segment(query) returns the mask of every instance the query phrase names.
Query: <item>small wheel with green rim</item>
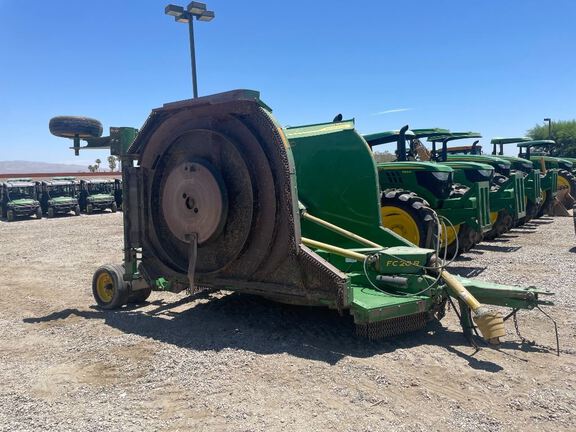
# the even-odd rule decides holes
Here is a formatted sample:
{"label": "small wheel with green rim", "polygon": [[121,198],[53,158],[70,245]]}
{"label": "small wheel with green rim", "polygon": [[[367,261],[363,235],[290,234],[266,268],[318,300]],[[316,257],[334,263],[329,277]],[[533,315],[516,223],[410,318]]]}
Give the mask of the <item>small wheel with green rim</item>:
{"label": "small wheel with green rim", "polygon": [[127,303],[129,294],[127,283],[123,280],[124,270],[124,265],[113,265],[109,264],[99,267],[93,276],[92,285],[93,295],[99,307],[103,309],[117,309]]}

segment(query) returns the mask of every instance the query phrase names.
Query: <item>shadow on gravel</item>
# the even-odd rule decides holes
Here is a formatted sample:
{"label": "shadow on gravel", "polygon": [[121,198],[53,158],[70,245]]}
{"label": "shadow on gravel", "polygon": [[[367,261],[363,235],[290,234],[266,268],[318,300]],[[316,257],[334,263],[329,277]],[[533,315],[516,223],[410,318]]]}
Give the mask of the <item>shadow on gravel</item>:
{"label": "shadow on gravel", "polygon": [[475,246],[476,249],[484,251],[499,252],[515,252],[521,249],[523,247],[521,246],[503,246],[487,244],[482,243]]}
{"label": "shadow on gravel", "polygon": [[528,222],[527,225],[531,224],[535,225],[539,225],[550,224],[554,222],[554,218],[548,217],[542,217],[538,219],[533,219]]}
{"label": "shadow on gravel", "polygon": [[448,268],[450,272],[459,276],[469,278],[475,277],[479,275],[485,271],[488,267],[470,267],[454,266],[450,265]]}
{"label": "shadow on gravel", "polygon": [[[301,307],[278,304],[258,297],[233,293],[198,304],[184,311],[174,312],[174,308],[198,299],[198,296],[188,297],[173,303],[158,301],[149,304],[146,311],[135,308],[126,308],[116,311],[66,309],[43,317],[27,318],[22,321],[31,324],[65,319],[70,316],[77,316],[87,319],[104,320],[105,324],[127,333],[135,334],[180,347],[196,350],[221,350],[227,348],[245,350],[264,355],[268,354],[287,353],[298,357],[335,364],[346,356],[363,358],[422,345],[438,346],[466,360],[472,368],[496,373],[504,368],[493,362],[478,359],[462,351],[459,347],[466,347],[466,342],[462,333],[448,330],[437,322],[430,323],[426,330],[373,342],[356,337],[352,317],[348,315],[340,316],[337,312],[324,308]],[[149,306],[156,306],[152,311]]]}

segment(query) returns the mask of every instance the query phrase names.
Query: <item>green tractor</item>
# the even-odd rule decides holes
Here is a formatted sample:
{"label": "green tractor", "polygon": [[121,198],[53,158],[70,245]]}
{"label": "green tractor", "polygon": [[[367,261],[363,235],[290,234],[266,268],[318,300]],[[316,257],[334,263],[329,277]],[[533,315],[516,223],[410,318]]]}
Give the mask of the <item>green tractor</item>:
{"label": "green tractor", "polygon": [[20,218],[34,216],[38,219],[42,219],[42,210],[37,197],[36,184],[29,178],[18,178],[16,179],[9,179],[0,184],[0,216],[10,222]]}
{"label": "green tractor", "polygon": [[525,159],[514,156],[504,155],[504,145],[515,144],[532,140],[527,137],[497,137],[490,140],[493,146],[492,155],[510,162],[512,169],[524,173],[526,200],[526,216],[525,221],[541,217],[547,209],[545,204],[546,196],[546,192],[543,192],[541,185],[542,181],[551,183],[553,177],[557,173],[551,172],[544,174],[532,162]]}
{"label": "green tractor", "polygon": [[[351,121],[282,130],[260,97],[257,91],[239,90],[167,104],[153,111],[134,141],[128,138],[120,139],[124,199],[124,263],[101,266],[93,275],[93,294],[100,308],[120,308],[139,294],[156,290],[173,292],[227,289],[261,296],[284,303],[329,307],[352,316],[360,335],[373,339],[412,331],[442,318],[451,296],[458,301],[463,332],[470,338],[476,324],[484,339],[495,344],[504,334],[504,317],[488,305],[511,307],[510,318],[520,309],[530,309],[551,303],[544,298],[547,292],[533,287],[521,288],[487,283],[451,276],[435,250],[419,248],[381,225],[379,173],[367,142],[356,131]],[[441,173],[451,174],[451,169],[432,164]]]}
{"label": "green tractor", "polygon": [[498,157],[481,154],[481,148],[478,144],[478,139],[470,146],[458,146],[448,148],[448,143],[456,140],[481,138],[480,133],[470,132],[456,132],[443,137],[434,138],[433,148],[438,141],[442,143],[442,148],[435,152],[437,160],[443,163],[450,163],[455,161],[466,162],[476,162],[490,165],[495,170],[495,174],[491,181],[490,188],[490,219],[492,228],[486,237],[490,239],[500,236],[515,226],[524,222],[526,217],[526,197],[524,172],[513,170],[511,162]]}
{"label": "green tractor", "polygon": [[[384,226],[398,233],[418,245],[432,247],[430,242],[423,243],[414,242],[415,238],[422,241],[423,235],[415,235],[417,228],[428,225],[428,232],[438,233],[438,223],[443,226],[440,238],[450,257],[465,252],[481,241],[483,234],[490,229],[488,201],[488,182],[491,175],[491,167],[467,165],[468,175],[477,176],[469,187],[454,179],[463,171],[445,165],[432,162],[409,160],[406,140],[414,141],[419,136],[405,127],[398,131],[390,131],[364,135],[365,140],[371,148],[383,144],[396,143],[396,151],[397,161],[377,164],[380,188],[384,191],[381,200],[381,209]],[[408,207],[416,207],[420,208],[420,217]],[[432,132],[422,130],[418,133],[446,133],[446,130]],[[429,216],[429,208],[434,210],[433,216]]]}
{"label": "green tractor", "polygon": [[575,202],[573,197],[576,197],[576,178],[573,173],[574,167],[573,163],[567,159],[557,157],[553,157],[549,155],[548,149],[556,144],[554,140],[533,140],[516,144],[520,151],[518,156],[531,161],[535,167],[539,167],[546,172],[552,170],[557,173],[556,189],[559,201],[563,204],[566,209],[571,209]]}
{"label": "green tractor", "polygon": [[77,185],[75,181],[70,179],[64,179],[56,178],[48,181],[37,182],[37,186],[38,198],[40,202],[43,213],[47,214],[48,218],[52,218],[58,214],[66,214],[72,212],[78,217],[81,211],[77,197]]}
{"label": "green tractor", "polygon": [[87,213],[85,214],[91,214],[95,211],[104,211],[109,208],[113,214],[118,209],[114,192],[116,185],[114,179],[95,178],[97,179],[82,179],[80,182],[80,189],[78,197],[78,201],[81,209]]}

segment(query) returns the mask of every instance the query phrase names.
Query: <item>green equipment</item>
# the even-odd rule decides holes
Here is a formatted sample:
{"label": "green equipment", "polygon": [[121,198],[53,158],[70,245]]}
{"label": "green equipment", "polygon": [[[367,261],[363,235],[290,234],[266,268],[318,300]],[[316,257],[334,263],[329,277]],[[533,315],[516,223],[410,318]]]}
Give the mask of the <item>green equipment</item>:
{"label": "green equipment", "polygon": [[443,163],[448,163],[456,161],[465,162],[476,162],[490,165],[496,172],[490,183],[490,221],[493,228],[486,234],[486,238],[491,239],[500,236],[525,220],[526,214],[526,198],[524,173],[511,169],[511,163],[501,158],[481,154],[481,148],[477,140],[470,146],[458,146],[448,148],[448,143],[456,140],[481,138],[481,134],[474,132],[455,132],[445,136],[434,138],[433,147],[434,153],[437,140],[442,143],[442,148],[439,152],[435,152],[436,158]]}
{"label": "green equipment", "polygon": [[[109,309],[146,298],[152,289],[173,292],[223,289],[255,294],[286,303],[329,307],[352,315],[360,335],[372,338],[394,335],[419,328],[443,316],[446,303],[453,296],[461,306],[461,322],[468,337],[476,324],[484,339],[495,344],[504,333],[504,317],[487,305],[512,307],[511,318],[519,309],[530,309],[553,303],[543,299],[548,292],[531,287],[521,288],[480,282],[451,276],[435,250],[418,248],[381,225],[379,175],[369,147],[350,121],[283,131],[255,91],[239,90],[167,104],[153,111],[133,142],[135,128],[120,128],[119,153],[122,164],[124,196],[124,264],[101,266],[93,276],[93,293],[100,307]],[[296,132],[299,140],[289,142],[286,133],[293,139]]]}
{"label": "green equipment", "polygon": [[[379,184],[383,192],[381,200],[383,224],[418,245],[410,235],[422,224],[419,220],[402,213],[402,198],[407,197],[423,201],[426,206],[434,210],[441,220],[448,223],[440,236],[442,245],[446,248],[449,257],[468,251],[481,240],[483,232],[490,228],[488,210],[488,177],[475,183],[471,188],[454,181],[455,170],[448,166],[431,162],[408,160],[407,139],[414,140],[418,136],[406,126],[398,131],[389,131],[363,135],[371,149],[380,144],[396,143],[397,161],[377,164]],[[437,225],[433,225],[436,219],[429,216],[430,232],[438,232]],[[481,177],[483,167],[474,167]],[[431,247],[431,243],[426,243],[425,247]]]}
{"label": "green equipment", "polygon": [[115,181],[112,179],[97,178],[95,179],[84,179],[80,180],[80,189],[78,197],[78,200],[81,210],[91,215],[95,210],[102,211],[109,209],[114,213],[117,211],[117,206],[114,191],[115,185]]}
{"label": "green equipment", "polygon": [[80,214],[80,208],[77,197],[77,185],[75,181],[70,179],[55,178],[50,181],[45,181],[37,182],[37,194],[43,213],[52,218],[58,214],[64,214],[72,212],[78,217]]}
{"label": "green equipment", "polygon": [[[518,156],[531,161],[535,167],[540,167],[544,171],[554,170],[557,174],[556,189],[559,201],[564,205],[566,209],[571,209],[575,202],[573,197],[576,197],[576,178],[572,172],[574,168],[573,163],[569,160],[562,158],[549,156],[547,149],[555,145],[555,141],[551,140],[533,140],[516,144],[520,152]],[[549,189],[553,191],[553,186]]]}
{"label": "green equipment", "polygon": [[9,179],[0,184],[0,216],[10,222],[18,218],[28,217],[34,215],[38,219],[42,219],[42,210],[37,197],[36,184],[29,178],[17,178],[13,179]]}

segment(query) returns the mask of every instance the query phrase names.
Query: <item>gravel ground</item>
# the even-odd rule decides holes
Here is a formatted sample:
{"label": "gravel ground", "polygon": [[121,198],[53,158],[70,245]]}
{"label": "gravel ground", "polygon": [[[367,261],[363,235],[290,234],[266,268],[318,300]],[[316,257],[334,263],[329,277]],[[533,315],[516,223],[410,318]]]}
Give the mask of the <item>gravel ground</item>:
{"label": "gravel ground", "polygon": [[522,333],[537,345],[522,344],[509,321],[506,339],[499,349],[484,348],[477,352],[464,341],[453,311],[440,324],[425,331],[373,344],[354,337],[351,321],[327,310],[285,306],[248,296],[227,293],[205,294],[194,298],[154,292],[146,307],[105,312],[94,309],[90,286],[92,273],[101,264],[121,261],[121,213],[87,216],[0,223],[0,265],[5,276],[0,283],[0,408],[0,431],[50,430],[115,431],[171,430],[296,431],[347,430],[361,431],[440,430],[484,431],[517,430],[574,431],[576,418],[576,337],[574,261],[576,257],[576,240],[570,218],[542,219],[507,234],[504,238],[482,245],[453,264],[453,271],[495,282],[546,287],[555,291],[556,307],[546,308],[558,322],[562,354],[557,358],[552,324],[540,311],[521,312],[519,320]]}

